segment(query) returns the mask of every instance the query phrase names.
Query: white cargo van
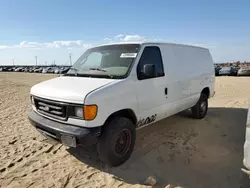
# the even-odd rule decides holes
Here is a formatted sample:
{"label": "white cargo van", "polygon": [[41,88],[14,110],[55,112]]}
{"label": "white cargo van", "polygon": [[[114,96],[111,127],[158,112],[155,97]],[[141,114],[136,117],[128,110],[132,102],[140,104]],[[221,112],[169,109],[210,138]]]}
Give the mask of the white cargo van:
{"label": "white cargo van", "polygon": [[32,110],[29,114],[29,119],[32,125],[45,135],[61,142],[65,145],[71,147],[88,144],[93,141],[97,141],[97,151],[101,159],[105,162],[113,166],[119,165],[127,160],[131,154],[136,140],[136,129],[140,128],[187,109],[191,109],[194,118],[200,119],[205,117],[208,109],[208,99],[214,95],[214,88],[215,80],[214,65],[209,50],[204,48],[192,46],[167,43],[127,43],[123,44],[119,43],[99,46],[89,49],[77,60],[73,66],[65,75],[37,84],[31,88],[31,94]]}
{"label": "white cargo van", "polygon": [[242,168],[242,171],[248,175],[250,178],[250,107],[249,105],[248,113],[247,113],[246,130],[245,138],[244,149],[244,155],[243,164],[245,167],[246,168]]}

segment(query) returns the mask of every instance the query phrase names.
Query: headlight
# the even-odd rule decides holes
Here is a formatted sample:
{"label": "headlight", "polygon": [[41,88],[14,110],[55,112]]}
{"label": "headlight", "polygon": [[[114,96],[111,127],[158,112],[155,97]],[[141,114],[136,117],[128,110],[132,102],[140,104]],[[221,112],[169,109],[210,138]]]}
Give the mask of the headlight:
{"label": "headlight", "polygon": [[30,98],[31,102],[31,106],[34,111],[36,110],[34,98],[32,95]]}
{"label": "headlight", "polygon": [[75,116],[82,118],[84,117],[83,108],[81,107],[76,107],[74,108],[75,114]]}
{"label": "headlight", "polygon": [[77,117],[81,118],[85,120],[91,120],[95,119],[95,118],[97,114],[97,105],[85,105],[82,107],[74,107],[74,115]]}
{"label": "headlight", "polygon": [[34,105],[35,105],[34,98],[35,97],[31,96],[31,104]]}

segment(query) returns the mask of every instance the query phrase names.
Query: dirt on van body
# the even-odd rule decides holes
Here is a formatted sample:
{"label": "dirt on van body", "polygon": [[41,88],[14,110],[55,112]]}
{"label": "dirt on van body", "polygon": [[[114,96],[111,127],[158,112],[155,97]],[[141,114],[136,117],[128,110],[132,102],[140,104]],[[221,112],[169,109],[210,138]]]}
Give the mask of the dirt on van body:
{"label": "dirt on van body", "polygon": [[18,188],[23,187],[82,187],[86,188],[103,187],[144,187],[145,180],[149,177],[154,177],[157,182],[156,187],[168,187],[211,188],[222,187],[229,188],[250,187],[250,180],[241,171],[243,155],[243,145],[245,137],[245,127],[248,103],[250,92],[250,77],[216,77],[216,94],[214,98],[209,100],[209,110],[206,118],[202,120],[195,120],[189,117],[191,113],[187,111],[171,117],[137,131],[137,137],[135,149],[130,159],[124,164],[116,168],[111,168],[100,162],[95,152],[95,147],[90,148],[68,149],[60,144],[49,144],[30,124],[27,118],[27,113],[30,108],[29,91],[32,85],[45,80],[56,77],[56,75],[51,75],[24,73],[0,73],[0,187],[14,187]]}

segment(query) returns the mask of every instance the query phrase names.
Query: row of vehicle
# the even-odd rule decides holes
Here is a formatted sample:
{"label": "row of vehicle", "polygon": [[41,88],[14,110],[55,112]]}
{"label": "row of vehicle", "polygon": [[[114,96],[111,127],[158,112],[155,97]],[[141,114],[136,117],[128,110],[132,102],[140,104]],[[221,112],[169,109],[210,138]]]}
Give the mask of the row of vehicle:
{"label": "row of vehicle", "polygon": [[250,67],[215,67],[215,75],[218,76],[250,76]]}
{"label": "row of vehicle", "polygon": [[69,67],[2,67],[4,68],[0,68],[0,72],[28,72],[33,73],[31,72],[36,73],[48,73],[63,74],[67,73],[69,69]]}

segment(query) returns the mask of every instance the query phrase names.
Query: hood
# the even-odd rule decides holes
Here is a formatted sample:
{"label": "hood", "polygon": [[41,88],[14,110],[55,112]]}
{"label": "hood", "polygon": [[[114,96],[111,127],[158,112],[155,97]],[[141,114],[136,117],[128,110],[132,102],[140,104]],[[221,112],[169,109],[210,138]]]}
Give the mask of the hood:
{"label": "hood", "polygon": [[65,102],[76,103],[83,104],[84,102],[85,96],[92,91],[96,89],[106,85],[113,82],[118,81],[114,79],[93,78],[79,77],[74,77],[62,76],[53,79],[42,82],[33,86],[30,91],[31,95],[34,95],[43,98],[60,101]]}

